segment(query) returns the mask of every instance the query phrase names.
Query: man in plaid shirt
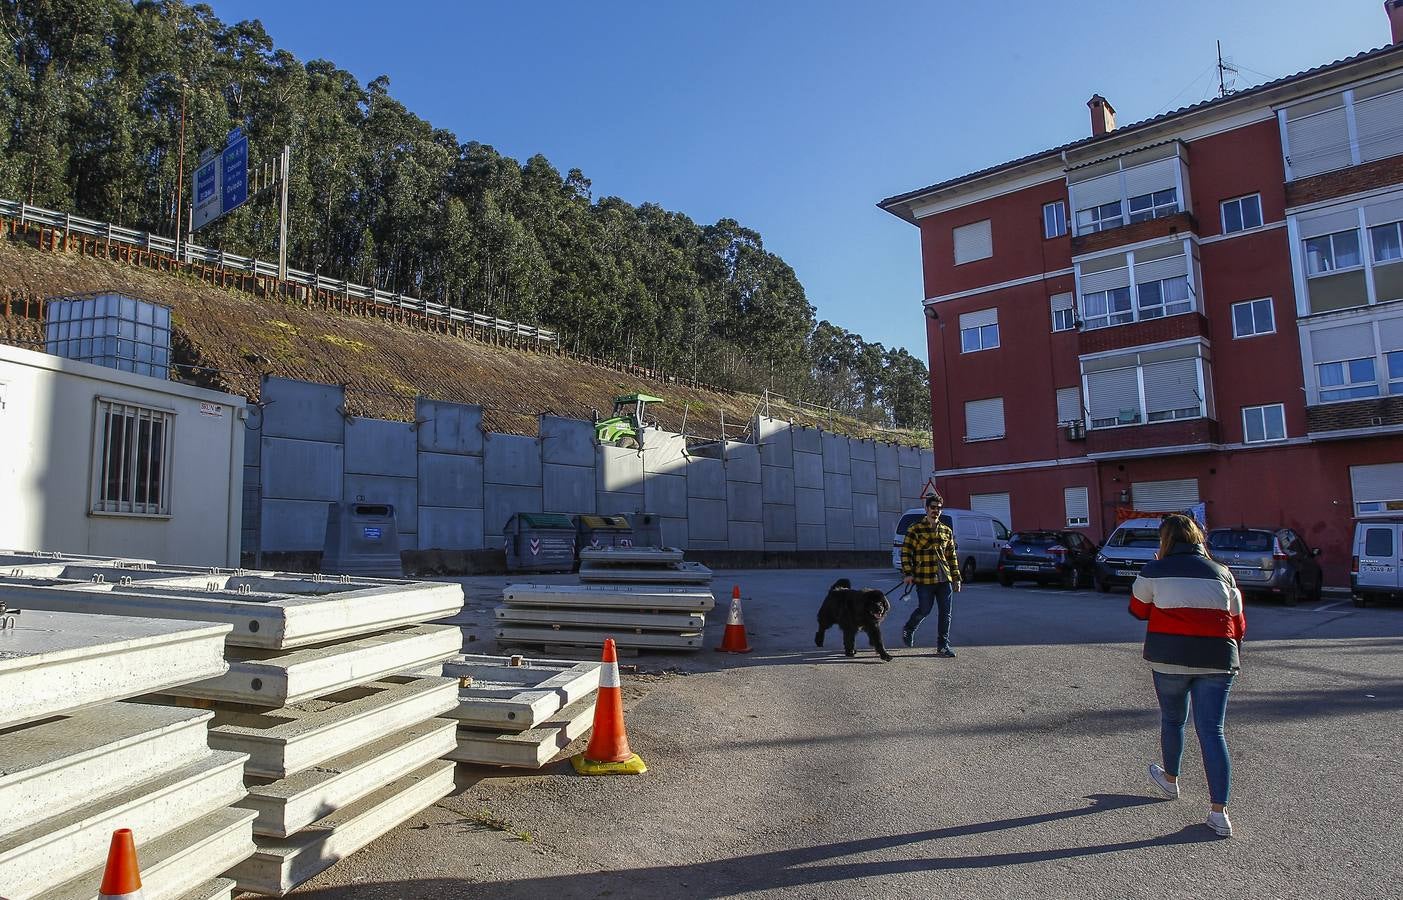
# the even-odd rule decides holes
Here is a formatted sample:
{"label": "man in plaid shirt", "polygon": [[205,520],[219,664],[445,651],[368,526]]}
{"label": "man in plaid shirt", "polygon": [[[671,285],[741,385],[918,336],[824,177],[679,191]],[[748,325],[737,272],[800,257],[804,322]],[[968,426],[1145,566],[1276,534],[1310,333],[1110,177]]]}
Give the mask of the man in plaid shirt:
{"label": "man in plaid shirt", "polygon": [[910,526],[905,535],[901,549],[901,565],[905,585],[916,587],[918,604],[903,629],[902,639],[905,646],[914,647],[914,632],[938,601],[939,608],[937,648],[939,657],[952,657],[956,655],[949,642],[952,600],[952,593],[961,591],[961,577],[954,535],[950,527],[940,521],[944,500],[938,493],[925,497],[926,516]]}

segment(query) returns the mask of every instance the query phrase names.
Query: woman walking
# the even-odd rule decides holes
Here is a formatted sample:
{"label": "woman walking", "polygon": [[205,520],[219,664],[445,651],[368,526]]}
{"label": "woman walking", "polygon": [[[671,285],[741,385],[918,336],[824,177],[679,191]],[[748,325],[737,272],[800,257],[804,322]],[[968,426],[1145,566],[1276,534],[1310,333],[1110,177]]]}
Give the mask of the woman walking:
{"label": "woman walking", "polygon": [[1206,556],[1204,533],[1193,519],[1184,515],[1170,515],[1161,524],[1159,557],[1145,566],[1131,588],[1130,613],[1148,623],[1143,657],[1149,662],[1162,715],[1161,728],[1162,764],[1149,765],[1149,778],[1167,798],[1177,798],[1185,726],[1191,707],[1209,788],[1210,807],[1206,824],[1221,836],[1231,836],[1232,826],[1227,811],[1231,782],[1231,767],[1224,730],[1228,694],[1240,665],[1240,644],[1245,632],[1242,597],[1230,572]]}

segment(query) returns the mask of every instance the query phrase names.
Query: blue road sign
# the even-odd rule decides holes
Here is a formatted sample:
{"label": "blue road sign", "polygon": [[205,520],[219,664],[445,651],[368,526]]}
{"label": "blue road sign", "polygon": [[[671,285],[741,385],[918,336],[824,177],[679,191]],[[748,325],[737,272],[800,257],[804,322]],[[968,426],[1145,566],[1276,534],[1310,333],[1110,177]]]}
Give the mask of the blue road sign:
{"label": "blue road sign", "polygon": [[213,198],[217,191],[216,174],[216,164],[213,160],[198,169],[196,175],[196,191],[195,204],[200,207]]}
{"label": "blue road sign", "polygon": [[246,202],[248,198],[248,138],[236,132],[231,134],[232,141],[224,148],[221,161],[222,182],[221,214],[226,214]]}

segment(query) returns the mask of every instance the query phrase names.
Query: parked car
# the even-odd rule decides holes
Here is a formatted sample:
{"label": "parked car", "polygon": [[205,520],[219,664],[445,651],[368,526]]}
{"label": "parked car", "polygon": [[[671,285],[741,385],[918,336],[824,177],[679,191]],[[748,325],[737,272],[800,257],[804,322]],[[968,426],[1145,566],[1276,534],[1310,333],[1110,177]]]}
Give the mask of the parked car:
{"label": "parked car", "polygon": [[[1010,533],[1005,524],[985,513],[964,509],[946,509],[942,512],[941,521],[951,528],[955,534],[956,546],[961,562],[961,578],[966,581],[973,581],[977,574],[993,574],[996,570],[1001,550],[1007,545]],[[894,568],[901,569],[900,548],[909,526],[925,516],[924,510],[919,508],[905,510],[898,522],[893,542],[892,563]]]}
{"label": "parked car", "polygon": [[1278,595],[1287,606],[1294,606],[1302,599],[1319,600],[1322,586],[1322,570],[1317,560],[1320,550],[1309,548],[1291,528],[1245,527],[1221,528],[1208,531],[1207,542],[1210,557],[1229,568],[1244,595]]}
{"label": "parked car", "polygon": [[1162,520],[1158,518],[1139,518],[1125,521],[1115,529],[1095,557],[1094,574],[1094,583],[1097,590],[1103,593],[1109,592],[1113,587],[1123,587],[1131,585],[1138,576],[1141,568],[1157,556],[1159,545],[1159,530]]}
{"label": "parked car", "polygon": [[1043,584],[1055,582],[1066,588],[1073,589],[1091,584],[1097,547],[1080,532],[1072,531],[1039,530],[1014,532],[1002,552],[997,567],[998,582],[1004,586],[1011,586],[1015,581],[1030,580]]}
{"label": "parked car", "polygon": [[1403,518],[1357,520],[1353,541],[1350,578],[1354,604],[1361,607],[1374,600],[1397,600],[1403,597],[1403,521]]}

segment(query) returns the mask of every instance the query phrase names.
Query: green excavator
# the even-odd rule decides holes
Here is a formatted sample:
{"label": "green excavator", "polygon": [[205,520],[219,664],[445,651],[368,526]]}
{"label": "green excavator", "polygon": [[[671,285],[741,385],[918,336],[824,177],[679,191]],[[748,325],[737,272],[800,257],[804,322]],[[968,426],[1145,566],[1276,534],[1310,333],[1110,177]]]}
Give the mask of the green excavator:
{"label": "green excavator", "polygon": [[613,416],[595,422],[597,439],[603,444],[635,449],[641,448],[643,427],[656,424],[647,417],[647,404],[666,402],[661,398],[639,393],[615,397]]}

